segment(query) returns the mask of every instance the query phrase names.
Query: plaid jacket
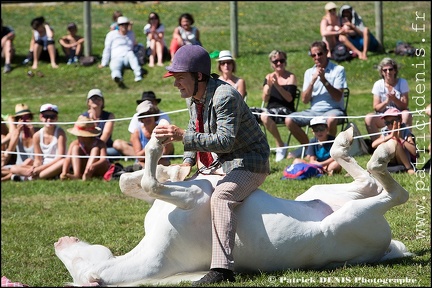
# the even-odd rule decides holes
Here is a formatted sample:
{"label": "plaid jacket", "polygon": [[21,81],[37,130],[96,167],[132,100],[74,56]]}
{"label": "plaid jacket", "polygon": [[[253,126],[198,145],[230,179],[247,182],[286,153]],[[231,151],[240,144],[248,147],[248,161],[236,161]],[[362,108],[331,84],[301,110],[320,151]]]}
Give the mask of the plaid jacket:
{"label": "plaid jacket", "polygon": [[234,169],[239,168],[258,173],[270,173],[269,162],[270,148],[266,138],[250,109],[236,89],[229,84],[217,79],[210,78],[207,87],[205,96],[203,97],[204,101],[203,117],[204,121],[204,133],[198,133],[195,128],[196,116],[196,105],[192,100],[188,99],[188,103],[190,118],[189,124],[184,136],[184,154],[183,161],[195,165],[196,161],[196,151],[206,151],[215,153],[222,165],[223,171],[227,173]]}

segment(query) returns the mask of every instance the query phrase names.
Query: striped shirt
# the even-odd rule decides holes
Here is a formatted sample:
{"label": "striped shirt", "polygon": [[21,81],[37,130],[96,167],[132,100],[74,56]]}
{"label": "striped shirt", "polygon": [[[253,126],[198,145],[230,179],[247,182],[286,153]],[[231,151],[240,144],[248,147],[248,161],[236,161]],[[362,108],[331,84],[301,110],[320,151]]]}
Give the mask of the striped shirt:
{"label": "striped shirt", "polygon": [[221,80],[210,78],[207,84],[206,94],[204,96],[204,109],[203,113],[204,125],[204,133],[200,133],[196,132],[195,124],[196,120],[196,104],[189,98],[187,103],[189,107],[190,119],[188,126],[183,139],[184,147],[184,154],[183,161],[195,166],[196,160],[196,151],[207,151],[216,154],[220,162],[225,173],[228,173],[234,169],[239,168],[258,173],[270,173],[269,162],[270,148],[266,138],[254,116],[238,91],[231,85]]}

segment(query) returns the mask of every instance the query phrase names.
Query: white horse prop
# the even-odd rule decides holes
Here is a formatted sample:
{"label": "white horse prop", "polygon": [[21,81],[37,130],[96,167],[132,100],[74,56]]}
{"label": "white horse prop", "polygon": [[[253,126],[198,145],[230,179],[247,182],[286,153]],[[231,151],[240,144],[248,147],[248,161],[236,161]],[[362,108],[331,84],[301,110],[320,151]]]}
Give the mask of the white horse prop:
{"label": "white horse prop", "polygon": [[[279,199],[259,189],[252,193],[236,210],[238,221],[234,254],[236,272],[267,272],[291,269],[311,269],[332,268],[343,265],[377,262],[411,255],[403,243],[391,239],[391,230],[384,216],[388,210],[407,201],[409,196],[407,191],[396,182],[387,171],[387,163],[395,153],[396,141],[390,141],[378,147],[367,164],[367,172],[347,153],[353,140],[353,128],[338,134],[331,150],[331,155],[354,179],[352,183],[340,184],[315,185],[294,200]],[[199,174],[185,181],[181,166],[157,166],[163,147],[153,136],[146,148],[145,169],[136,172],[123,174],[120,179],[120,189],[127,195],[148,201],[154,201],[145,218],[144,224],[145,236],[134,249],[122,256],[114,256],[106,246],[92,245],[70,236],[61,237],[54,245],[56,254],[66,267],[73,279],[73,285],[127,286],[143,284],[170,284],[200,279],[210,267],[211,257],[211,233],[210,198],[217,181],[223,176]]]}

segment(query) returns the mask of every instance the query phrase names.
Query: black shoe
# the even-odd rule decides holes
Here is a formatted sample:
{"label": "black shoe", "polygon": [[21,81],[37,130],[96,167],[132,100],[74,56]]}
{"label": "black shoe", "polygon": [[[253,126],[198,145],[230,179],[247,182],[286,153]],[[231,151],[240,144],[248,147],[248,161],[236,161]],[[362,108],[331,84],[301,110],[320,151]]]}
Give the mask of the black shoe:
{"label": "black shoe", "polygon": [[211,269],[208,273],[199,280],[198,281],[194,281],[192,282],[192,286],[200,286],[210,284],[225,282],[226,281],[231,282],[235,282],[234,274],[233,271],[226,269]]}
{"label": "black shoe", "polygon": [[124,88],[126,87],[124,83],[123,84],[123,80],[119,77],[115,77],[114,80],[120,88]]}
{"label": "black shoe", "polygon": [[12,173],[11,180],[14,181],[18,182],[22,181],[21,177],[19,175],[13,174]]}

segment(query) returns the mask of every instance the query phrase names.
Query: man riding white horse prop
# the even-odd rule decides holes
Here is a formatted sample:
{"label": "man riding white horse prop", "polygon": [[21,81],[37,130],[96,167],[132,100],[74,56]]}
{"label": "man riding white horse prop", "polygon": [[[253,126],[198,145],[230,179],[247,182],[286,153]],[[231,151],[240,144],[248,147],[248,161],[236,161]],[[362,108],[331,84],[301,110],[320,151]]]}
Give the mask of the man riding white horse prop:
{"label": "man riding white horse prop", "polygon": [[[237,208],[238,220],[235,250],[235,271],[239,273],[280,271],[290,269],[311,269],[332,268],[344,265],[378,262],[411,255],[403,243],[391,239],[391,229],[384,216],[388,210],[407,201],[409,193],[395,181],[387,171],[387,163],[395,154],[396,141],[389,141],[377,148],[368,163],[366,172],[348,153],[353,137],[353,128],[338,134],[331,150],[331,156],[355,179],[352,183],[342,184],[315,185],[294,200],[279,199],[259,189],[254,192]],[[145,218],[144,226],[145,236],[134,249],[122,256],[114,256],[106,246],[92,245],[73,237],[63,236],[54,245],[56,254],[66,267],[73,279],[73,286],[127,286],[143,284],[174,283],[198,280],[208,268],[211,260],[211,236],[210,199],[214,185],[224,176],[199,174],[183,181],[186,176],[180,166],[162,166],[157,163],[162,154],[162,144],[153,135],[146,147],[145,169],[136,172],[122,174],[119,187],[127,195],[148,201],[154,201]]]}

